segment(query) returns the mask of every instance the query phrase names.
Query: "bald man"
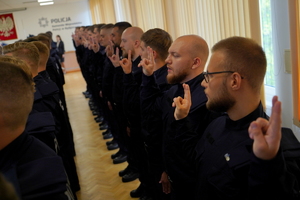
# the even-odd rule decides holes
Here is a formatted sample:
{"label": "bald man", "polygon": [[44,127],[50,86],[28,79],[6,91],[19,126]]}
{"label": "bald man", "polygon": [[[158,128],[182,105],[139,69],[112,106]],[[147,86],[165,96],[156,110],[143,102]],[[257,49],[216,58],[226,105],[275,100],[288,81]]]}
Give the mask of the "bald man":
{"label": "bald man", "polygon": [[[266,71],[267,63],[265,54],[261,46],[251,39],[242,37],[230,37],[220,41],[213,46],[211,58],[207,67],[202,85],[208,98],[207,109],[225,113],[220,117],[211,122],[205,131],[203,137],[197,141],[195,146],[183,147],[188,156],[195,160],[197,167],[197,176],[198,186],[197,194],[194,199],[299,199],[299,166],[293,158],[300,158],[300,144],[290,129],[281,127],[281,104],[277,96],[273,97],[273,102],[271,117],[267,116],[262,105],[260,94]],[[176,123],[172,124],[179,141],[194,140],[191,132],[187,133],[189,128],[185,118],[189,108],[191,98],[188,85],[184,85],[185,94],[184,99],[178,98],[174,99]]]}
{"label": "bald man", "polygon": [[142,161],[140,160],[146,157],[140,154],[143,150],[142,146],[143,143],[141,137],[141,125],[140,121],[139,96],[138,86],[140,85],[142,72],[138,65],[141,60],[139,54],[139,50],[141,41],[141,37],[143,33],[142,29],[138,27],[129,27],[123,31],[121,38],[120,49],[121,47],[123,58],[123,62],[130,63],[132,68],[122,68],[122,63],[119,58],[119,51],[117,50],[115,55],[113,55],[110,59],[115,67],[115,74],[118,78],[115,80],[124,80],[120,82],[123,86],[123,102],[122,100],[124,114],[126,122],[126,125],[128,132],[125,139],[127,141],[128,151],[127,158],[128,166],[123,170],[118,174],[122,177],[122,182],[128,182],[134,180],[140,176],[141,172],[141,167],[138,166]]}
{"label": "bald man", "polygon": [[170,89],[162,94],[157,86],[154,74],[154,61],[153,56],[142,60],[141,65],[143,68],[143,78],[141,90],[141,101],[142,115],[149,120],[154,120],[154,116],[163,121],[163,155],[165,171],[162,175],[161,180],[164,193],[171,193],[171,199],[193,199],[195,194],[196,175],[194,165],[186,157],[179,144],[175,140],[174,135],[171,131],[171,123],[175,121],[174,114],[174,109],[172,106],[172,101],[174,97],[183,96],[184,94],[182,87],[183,82],[189,84],[193,95],[192,106],[188,115],[190,119],[192,128],[202,134],[210,121],[209,112],[206,108],[205,104],[207,100],[204,89],[201,85],[203,78],[203,72],[209,53],[208,45],[204,39],[196,35],[186,35],[178,38],[173,42],[168,51],[169,55],[166,59],[168,70],[167,79],[168,83],[173,85]]}
{"label": "bald man", "polygon": [[[129,165],[123,170],[119,174],[122,178],[123,182],[134,178],[130,178],[139,175],[140,185],[136,190],[131,191],[130,195],[133,197],[139,197],[143,196],[145,198],[149,197],[145,189],[150,188],[149,181],[150,180],[145,150],[144,145],[144,137],[142,133],[141,123],[140,98],[139,89],[141,84],[142,76],[142,70],[138,66],[141,60],[140,53],[141,38],[143,34],[143,30],[138,27],[130,27],[125,30],[122,35],[120,47],[122,48],[123,56],[124,58],[119,62],[122,68],[124,73],[123,77],[124,89],[124,101],[123,99],[125,115],[129,124],[127,125],[129,132],[129,155],[132,155],[132,158],[128,157],[128,161]],[[137,167],[137,174],[135,170],[133,167]],[[133,161],[131,160],[133,157]],[[140,191],[142,192],[135,192]]]}

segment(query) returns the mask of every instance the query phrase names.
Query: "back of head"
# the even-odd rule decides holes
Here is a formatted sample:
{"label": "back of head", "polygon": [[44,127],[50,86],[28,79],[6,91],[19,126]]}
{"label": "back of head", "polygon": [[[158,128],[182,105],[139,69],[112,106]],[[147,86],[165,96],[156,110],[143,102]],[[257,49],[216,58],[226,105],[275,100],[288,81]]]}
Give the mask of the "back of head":
{"label": "back of head", "polygon": [[35,36],[31,37],[29,37],[23,40],[22,42],[27,42],[38,41],[37,37]]}
{"label": "back of head", "polygon": [[1,62],[5,62],[10,63],[16,65],[22,69],[26,74],[32,78],[31,68],[30,68],[26,62],[16,57],[3,55],[1,57],[0,55],[0,60]]}
{"label": "back of head", "polygon": [[47,45],[48,48],[49,46],[49,50],[50,52],[51,44],[51,39],[47,34],[41,33],[36,36],[37,40],[42,42]]}
{"label": "back of head", "polygon": [[172,43],[172,39],[168,32],[158,28],[154,28],[147,31],[142,35],[141,40],[142,41],[144,42],[146,47],[149,46],[158,53],[158,54],[161,59],[161,60],[165,60],[167,58],[168,54],[168,50]]}
{"label": "back of head", "polygon": [[2,125],[4,125],[6,129],[13,131],[21,127],[25,127],[28,116],[32,108],[34,90],[32,77],[27,74],[22,68],[14,64],[6,62],[0,61],[0,112]]}
{"label": "back of head", "polygon": [[224,54],[225,58],[222,64],[224,66],[224,70],[232,71],[237,72],[243,77],[247,80],[251,88],[255,91],[259,92],[264,80],[264,75],[265,77],[267,63],[265,54],[261,46],[253,40],[249,38],[240,37],[234,36],[236,37],[231,37],[220,41],[213,46],[212,51],[213,53],[218,51]]}
{"label": "back of head", "polygon": [[44,34],[47,34],[51,39],[52,40],[53,33],[50,31],[48,31]]}
{"label": "back of head", "polygon": [[3,47],[3,52],[4,54],[8,54],[19,58],[27,62],[27,63],[31,68],[31,70],[33,74],[37,71],[39,63],[39,52],[35,45],[34,45],[29,42],[15,42],[17,43],[10,44]]}
{"label": "back of head", "polygon": [[[39,51],[40,58],[39,63],[39,69],[40,67],[39,71],[41,71],[46,69],[46,65],[49,58],[50,53],[50,49],[43,43],[39,41],[33,41],[32,44],[34,44],[36,46]],[[45,69],[40,69],[44,67],[45,67]]]}
{"label": "back of head", "polygon": [[113,26],[118,28],[118,31],[120,34],[121,35],[123,31],[127,28],[132,27],[132,25],[128,22],[122,21],[124,22],[118,22],[114,24],[115,25]]}

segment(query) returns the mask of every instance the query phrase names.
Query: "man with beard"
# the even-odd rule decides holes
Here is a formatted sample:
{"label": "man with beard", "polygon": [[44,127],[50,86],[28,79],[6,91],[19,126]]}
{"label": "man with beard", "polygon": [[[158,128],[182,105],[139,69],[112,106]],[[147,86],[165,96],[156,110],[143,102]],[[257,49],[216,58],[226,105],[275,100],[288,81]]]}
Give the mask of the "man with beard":
{"label": "man with beard", "polygon": [[[114,144],[108,145],[108,149],[111,150],[115,149],[119,147],[121,151],[120,151],[112,156],[114,164],[124,163],[127,159],[128,144],[126,140],[127,135],[126,128],[126,119],[124,114],[123,101],[123,72],[121,67],[116,66],[115,67],[113,63],[116,59],[119,63],[120,57],[116,56],[118,50],[120,54],[117,55],[122,55],[121,50],[119,51],[121,42],[121,38],[123,31],[127,28],[131,27],[131,24],[127,22],[117,22],[112,29],[111,36],[111,45],[106,46],[106,53],[108,57],[109,62],[107,62],[104,68],[108,67],[113,70],[113,75],[112,79],[103,81],[110,81],[111,87],[111,96],[108,96],[108,103],[110,108],[113,112],[116,120],[116,134],[115,134],[118,138],[118,143]],[[116,54],[113,53],[116,52]]]}
{"label": "man with beard", "polygon": [[[232,37],[219,41],[212,49],[212,55],[207,70],[204,74],[205,80],[202,81],[208,101],[206,105],[208,109],[220,112],[227,112],[222,116],[216,119],[208,126],[200,140],[195,139],[195,134],[189,131],[187,115],[192,100],[188,84],[183,84],[185,92],[184,99],[180,97],[174,99],[173,105],[177,107],[174,114],[177,121],[173,125],[178,141],[183,141],[182,145],[186,153],[196,162],[197,170],[197,194],[195,199],[299,199],[299,183],[297,183],[296,176],[291,173],[288,163],[283,156],[288,155],[284,152],[293,142],[299,150],[299,142],[288,139],[286,134],[281,134],[281,103],[275,95],[273,99],[272,113],[269,121],[261,103],[260,90],[263,83],[267,65],[265,54],[261,46],[251,39],[240,37]],[[299,157],[299,151],[294,151],[294,156]],[[289,146],[281,142],[289,140]]]}
{"label": "man with beard", "polygon": [[[122,37],[122,41],[120,46],[123,52],[123,57],[129,57],[127,58],[123,58],[119,63],[123,70],[124,95],[123,99],[125,116],[126,116],[128,122],[127,127],[129,138],[129,152],[127,161],[128,165],[125,170],[121,171],[119,174],[122,178],[123,181],[129,178],[132,173],[136,173],[139,178],[140,182],[140,187],[148,188],[149,172],[148,174],[147,167],[146,154],[144,146],[144,139],[142,134],[141,123],[140,100],[139,96],[140,96],[139,88],[140,88],[142,77],[142,69],[138,67],[141,60],[140,54],[140,50],[141,38],[143,34],[143,30],[138,27],[129,27],[123,32]],[[143,195],[143,199],[148,199],[149,195],[143,194],[136,194],[136,190],[134,190],[129,194],[133,197],[139,197]]]}
{"label": "man with beard", "polygon": [[[122,177],[122,182],[127,182],[132,181],[139,177],[141,168],[139,166],[141,162],[141,158],[140,153],[144,150],[140,148],[142,143],[141,138],[140,122],[140,118],[139,101],[137,103],[137,93],[139,96],[139,92],[134,91],[137,89],[130,83],[135,82],[134,85],[140,85],[141,79],[141,69],[137,67],[141,59],[139,53],[140,39],[143,33],[142,29],[138,27],[129,27],[122,32],[120,47],[122,51],[123,61],[131,64],[131,69],[123,70],[126,68],[122,68],[122,62],[120,61],[119,50],[117,49],[115,55],[111,57],[111,61],[115,68],[115,74],[122,85],[123,99],[122,98],[123,109],[127,131],[127,134],[124,138],[127,145],[127,158],[128,166],[118,174]],[[124,74],[130,74],[127,76]],[[127,80],[131,78],[131,80]]]}
{"label": "man with beard", "polygon": [[[150,59],[143,59],[141,65],[143,68],[143,78],[141,88],[141,104],[143,120],[150,122],[155,120],[155,115],[158,120],[163,120],[163,156],[165,171],[162,178],[163,190],[166,194],[171,192],[172,199],[194,199],[196,179],[194,165],[186,157],[185,153],[180,150],[179,143],[174,139],[174,134],[171,130],[171,123],[175,121],[174,114],[174,108],[172,108],[172,101],[174,97],[183,96],[183,92],[182,83],[186,83],[190,85],[193,96],[194,97],[192,107],[189,113],[189,117],[191,120],[192,129],[198,132],[202,133],[210,121],[208,115],[209,113],[205,106],[207,99],[204,93],[204,89],[200,84],[204,78],[202,73],[209,54],[208,45],[204,39],[196,35],[185,35],[176,39],[168,50],[169,54],[166,60],[168,71],[167,79],[168,83],[173,85],[169,90],[162,92],[157,85],[154,74],[154,62]],[[166,179],[170,179],[172,191],[170,185]]]}

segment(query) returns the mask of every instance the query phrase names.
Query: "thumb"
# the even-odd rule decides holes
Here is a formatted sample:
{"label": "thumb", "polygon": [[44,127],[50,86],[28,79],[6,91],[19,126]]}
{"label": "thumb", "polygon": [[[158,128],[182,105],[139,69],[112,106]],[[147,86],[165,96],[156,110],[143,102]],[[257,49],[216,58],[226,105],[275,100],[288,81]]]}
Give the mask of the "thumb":
{"label": "thumb", "polygon": [[259,149],[266,145],[266,141],[263,133],[262,127],[260,127],[260,125],[255,121],[251,123],[248,130],[249,134],[249,137],[254,140],[254,146],[258,147]]}
{"label": "thumb", "polygon": [[182,97],[175,97],[173,100],[172,106],[175,107],[179,107],[180,106],[180,102],[181,101],[178,99]]}

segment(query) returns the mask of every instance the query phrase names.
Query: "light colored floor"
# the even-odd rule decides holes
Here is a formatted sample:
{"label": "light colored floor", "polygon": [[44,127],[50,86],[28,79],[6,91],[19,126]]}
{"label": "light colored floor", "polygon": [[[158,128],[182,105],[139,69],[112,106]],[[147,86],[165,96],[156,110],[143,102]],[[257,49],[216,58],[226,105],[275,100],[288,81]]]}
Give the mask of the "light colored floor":
{"label": "light colored floor", "polygon": [[80,182],[81,189],[77,194],[78,200],[128,200],[132,199],[129,194],[130,191],[137,188],[139,184],[138,180],[127,183],[123,183],[118,175],[118,172],[127,166],[127,162],[116,165],[112,163],[111,154],[116,153],[117,149],[112,151],[107,150],[105,142],[110,140],[104,140],[102,137],[102,131],[99,130],[99,125],[94,121],[94,117],[91,112],[88,105],[88,99],[86,99],[82,93],[86,89],[86,85],[83,79],[80,71],[74,72],[65,74],[65,79],[66,83],[64,87],[71,126],[73,130],[76,153],[75,161],[77,166],[77,170]]}

